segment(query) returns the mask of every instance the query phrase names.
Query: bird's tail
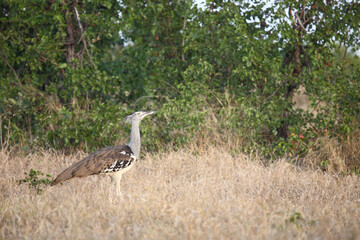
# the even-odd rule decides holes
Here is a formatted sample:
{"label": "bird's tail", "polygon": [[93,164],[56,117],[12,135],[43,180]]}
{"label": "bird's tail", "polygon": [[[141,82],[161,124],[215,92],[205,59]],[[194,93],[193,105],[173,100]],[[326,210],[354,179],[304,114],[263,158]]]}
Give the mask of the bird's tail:
{"label": "bird's tail", "polygon": [[53,186],[61,182],[57,180],[57,178],[51,182],[50,185],[51,186]]}
{"label": "bird's tail", "polygon": [[55,178],[55,180],[49,185],[53,186],[59,183],[70,179],[76,177],[84,177],[90,175],[91,171],[89,171],[86,164],[85,163],[87,162],[87,158],[86,158],[81,161],[77,163],[73,164],[73,165],[66,169]]}
{"label": "bird's tail", "polygon": [[68,171],[67,170],[69,169],[67,169],[60,174],[52,181],[50,185],[53,186],[63,181],[65,181],[71,178],[72,178],[71,172],[70,175]]}
{"label": "bird's tail", "polygon": [[77,176],[74,175],[74,168],[77,166],[75,165],[72,166],[66,169],[55,178],[55,180],[49,185],[53,186],[59,183],[70,179]]}

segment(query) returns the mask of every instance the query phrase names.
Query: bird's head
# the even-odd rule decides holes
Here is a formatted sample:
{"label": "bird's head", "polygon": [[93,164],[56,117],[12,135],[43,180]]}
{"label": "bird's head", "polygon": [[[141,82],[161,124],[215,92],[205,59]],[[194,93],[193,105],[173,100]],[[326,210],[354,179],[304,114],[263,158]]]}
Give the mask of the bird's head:
{"label": "bird's head", "polygon": [[141,111],[137,111],[139,112],[134,112],[134,113],[128,116],[127,116],[123,119],[123,123],[127,122],[131,124],[135,122],[139,122],[145,117],[154,113],[156,112],[154,111],[147,111],[149,112]]}

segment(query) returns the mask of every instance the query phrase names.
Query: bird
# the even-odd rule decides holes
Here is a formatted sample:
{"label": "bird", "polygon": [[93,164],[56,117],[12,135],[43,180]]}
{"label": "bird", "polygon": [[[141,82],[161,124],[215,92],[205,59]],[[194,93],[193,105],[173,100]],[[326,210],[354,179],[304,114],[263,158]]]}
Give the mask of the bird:
{"label": "bird", "polygon": [[155,113],[155,111],[138,111],[124,118],[123,123],[128,122],[131,124],[131,129],[130,142],[126,145],[120,145],[105,147],[89,155],[80,161],[67,168],[62,172],[51,182],[51,187],[61,182],[78,177],[80,178],[92,175],[105,174],[110,175],[112,181],[115,185],[117,194],[121,196],[120,186],[120,182],[123,174],[131,169],[140,156],[141,141],[140,136],[140,130],[139,126],[142,119],[147,116]]}

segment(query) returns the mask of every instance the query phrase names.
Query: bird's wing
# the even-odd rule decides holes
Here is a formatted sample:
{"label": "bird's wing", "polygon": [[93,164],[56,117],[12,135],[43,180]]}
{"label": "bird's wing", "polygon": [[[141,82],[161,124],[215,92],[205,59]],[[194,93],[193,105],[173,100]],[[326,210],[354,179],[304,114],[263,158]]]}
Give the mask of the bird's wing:
{"label": "bird's wing", "polygon": [[125,145],[117,146],[107,147],[99,150],[93,153],[82,160],[74,164],[65,170],[53,181],[51,185],[55,185],[63,181],[76,177],[84,177],[95,174],[117,171],[128,166],[136,160],[135,156],[129,146]]}

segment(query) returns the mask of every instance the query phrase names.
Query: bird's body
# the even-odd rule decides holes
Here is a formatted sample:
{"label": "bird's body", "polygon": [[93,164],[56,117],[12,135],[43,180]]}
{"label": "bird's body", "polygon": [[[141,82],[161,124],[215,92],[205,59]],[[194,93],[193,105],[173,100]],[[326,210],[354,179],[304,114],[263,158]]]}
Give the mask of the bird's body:
{"label": "bird's body", "polygon": [[120,146],[113,146],[104,148],[97,151],[86,157],[82,160],[74,164],[70,167],[63,171],[52,183],[53,186],[63,181],[76,177],[80,177],[80,178],[92,175],[104,173],[115,173],[122,170],[129,168],[136,161],[136,157],[134,156],[132,151],[129,146],[125,145]]}
{"label": "bird's body", "polygon": [[50,185],[55,185],[61,182],[77,177],[84,177],[97,174],[109,174],[116,186],[118,194],[120,194],[120,181],[122,177],[122,174],[130,170],[136,161],[140,156],[140,134],[139,125],[142,119],[146,116],[155,113],[153,112],[135,112],[135,113],[125,118],[124,121],[130,121],[132,125],[130,142],[128,145],[112,146],[103,148],[93,153],[61,172],[57,177]]}

